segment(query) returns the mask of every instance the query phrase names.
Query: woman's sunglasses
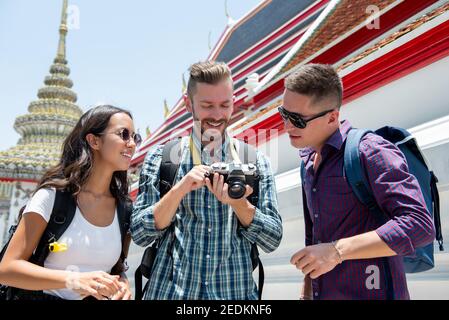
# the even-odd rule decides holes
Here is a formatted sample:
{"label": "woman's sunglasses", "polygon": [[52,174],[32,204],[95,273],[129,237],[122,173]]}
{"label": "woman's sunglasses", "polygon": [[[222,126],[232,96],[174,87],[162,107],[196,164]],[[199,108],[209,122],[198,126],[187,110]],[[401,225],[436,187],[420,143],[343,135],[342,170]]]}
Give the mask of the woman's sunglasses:
{"label": "woman's sunglasses", "polygon": [[[131,134],[129,130],[126,128],[124,128],[117,132],[112,133],[118,135],[124,142],[129,143],[130,139],[132,138],[137,147],[141,144],[142,140],[142,139],[139,133],[135,133]],[[106,133],[101,133],[103,134],[99,134],[99,135],[108,134]]]}
{"label": "woman's sunglasses", "polygon": [[279,106],[281,107],[278,107],[278,111],[285,122],[289,120],[296,127],[302,129],[306,128],[308,122],[309,122],[315,119],[323,116],[335,110],[335,108],[328,110],[324,111],[313,116],[311,118],[305,119],[300,115],[297,113],[290,112],[286,110],[283,106]]}

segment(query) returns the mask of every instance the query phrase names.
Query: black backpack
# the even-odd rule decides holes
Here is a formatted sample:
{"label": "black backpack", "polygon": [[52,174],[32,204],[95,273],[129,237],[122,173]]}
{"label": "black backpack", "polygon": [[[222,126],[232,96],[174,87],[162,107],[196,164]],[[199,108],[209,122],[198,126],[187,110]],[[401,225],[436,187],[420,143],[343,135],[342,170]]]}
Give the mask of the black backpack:
{"label": "black backpack", "polygon": [[[50,218],[46,228],[36,248],[29,261],[40,266],[44,266],[44,263],[50,252],[49,244],[58,240],[63,234],[69,226],[72,221],[76,211],[76,201],[70,192],[56,190],[55,200]],[[122,240],[122,250],[120,258],[117,264],[113,268],[111,273],[118,274],[126,270],[126,258],[127,254],[124,249],[124,244],[129,228],[131,209],[130,204],[126,203],[119,203],[117,210]],[[43,291],[33,291],[16,288],[0,284],[0,300],[14,300],[21,296],[32,296],[34,293],[39,294]],[[2,249],[0,253],[0,261],[1,261],[12,238],[20,222],[25,206],[20,209],[17,223],[10,228],[7,242]]]}
{"label": "black backpack", "polygon": [[[135,300],[141,300],[143,296],[142,280],[142,276],[148,280],[145,287],[149,284],[153,266],[156,258],[158,249],[166,238],[171,235],[172,239],[168,248],[168,254],[172,255],[175,223],[171,223],[167,230],[162,237],[154,241],[150,246],[145,249],[140,266],[135,270]],[[163,146],[162,159],[160,167],[160,198],[170,191],[175,182],[180,163],[172,163],[170,155],[175,153],[181,160],[181,139],[170,141]],[[251,258],[253,271],[259,266],[258,293],[258,299],[261,300],[264,282],[264,271],[262,263],[259,256],[259,252],[256,243],[252,243],[251,252]],[[244,163],[252,163],[257,165],[257,156],[255,148],[245,143],[241,143],[242,148],[239,151],[243,151],[243,158],[240,152],[241,159],[244,159]],[[260,178],[255,178],[253,192],[248,199],[253,206],[257,206],[259,198],[259,182]]]}

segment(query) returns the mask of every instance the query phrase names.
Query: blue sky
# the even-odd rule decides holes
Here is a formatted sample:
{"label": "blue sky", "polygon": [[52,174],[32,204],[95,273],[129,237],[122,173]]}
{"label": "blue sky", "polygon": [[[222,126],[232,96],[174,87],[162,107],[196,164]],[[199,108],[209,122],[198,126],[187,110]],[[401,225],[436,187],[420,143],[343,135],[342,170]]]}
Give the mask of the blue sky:
{"label": "blue sky", "polygon": [[[143,134],[148,125],[152,132],[163,122],[163,102],[166,98],[170,106],[174,105],[182,94],[182,73],[186,71],[191,63],[206,59],[209,53],[209,33],[212,47],[226,27],[225,0],[156,1],[150,0],[69,0],[69,4],[79,9],[79,29],[70,30],[67,39],[67,57],[71,71],[70,77],[74,83],[73,89],[78,95],[77,104],[84,110],[98,102],[105,102],[129,109],[134,115],[136,128]],[[27,113],[28,103],[37,98],[37,90],[43,86],[43,81],[56,54],[62,0],[0,0],[0,126],[1,130],[0,147],[2,151],[16,144],[19,138],[13,127],[15,117]],[[258,4],[262,0],[228,0],[228,10],[230,15],[237,20]]]}

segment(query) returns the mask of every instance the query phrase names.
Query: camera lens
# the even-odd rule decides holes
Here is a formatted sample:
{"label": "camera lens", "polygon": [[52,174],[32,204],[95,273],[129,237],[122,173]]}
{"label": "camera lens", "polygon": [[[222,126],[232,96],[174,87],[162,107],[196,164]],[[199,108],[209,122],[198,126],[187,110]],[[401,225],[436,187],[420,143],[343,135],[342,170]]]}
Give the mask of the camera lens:
{"label": "camera lens", "polygon": [[228,181],[229,185],[228,194],[231,198],[235,199],[239,199],[243,197],[246,192],[246,188],[245,184],[241,181],[237,180],[230,183]]}

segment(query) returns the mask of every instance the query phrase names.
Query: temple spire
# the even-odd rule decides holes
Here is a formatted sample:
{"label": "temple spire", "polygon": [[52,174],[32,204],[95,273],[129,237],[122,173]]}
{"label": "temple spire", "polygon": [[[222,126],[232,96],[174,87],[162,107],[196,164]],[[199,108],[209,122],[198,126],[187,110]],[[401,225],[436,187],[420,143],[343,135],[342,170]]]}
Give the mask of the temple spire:
{"label": "temple spire", "polygon": [[227,19],[227,23],[228,27],[230,27],[234,25],[236,21],[230,16],[228,8],[228,4],[227,0],[225,0],[225,4],[224,2],[225,8],[225,15]]}
{"label": "temple spire", "polygon": [[61,16],[61,21],[59,29],[59,42],[56,60],[60,61],[61,62],[65,61],[66,55],[66,36],[68,31],[67,22],[67,14],[68,0],[63,0],[63,6]]}
{"label": "temple spire", "polygon": [[182,77],[182,94],[185,94],[187,89],[186,81],[185,79],[185,75],[183,72]]}
{"label": "temple spire", "polygon": [[168,104],[166,99],[164,99],[164,117],[166,120],[170,112]]}
{"label": "temple spire", "polygon": [[21,136],[16,146],[0,153],[0,178],[16,179],[20,178],[37,182],[47,170],[59,161],[61,154],[61,146],[66,137],[72,130],[83,112],[76,104],[77,94],[72,90],[73,82],[69,77],[70,71],[66,57],[67,12],[68,0],[63,0],[63,5],[59,30],[60,36],[57,54],[50,68],[50,74],[45,77],[43,87],[39,89],[37,93],[38,99],[30,102],[28,109],[28,113],[17,117],[14,124],[14,128]]}

